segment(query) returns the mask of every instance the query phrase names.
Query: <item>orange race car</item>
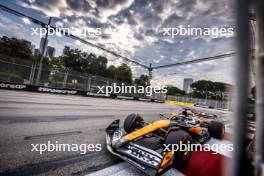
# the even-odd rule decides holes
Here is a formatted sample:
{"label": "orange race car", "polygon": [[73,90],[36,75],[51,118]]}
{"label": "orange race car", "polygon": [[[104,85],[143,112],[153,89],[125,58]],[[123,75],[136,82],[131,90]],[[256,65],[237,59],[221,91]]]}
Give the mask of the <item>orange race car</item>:
{"label": "orange race car", "polygon": [[[183,150],[174,150],[173,145],[198,143],[202,144],[208,141],[212,137],[223,139],[225,132],[225,128],[224,123],[215,120],[203,121],[199,120],[199,113],[187,109],[179,113],[175,113],[168,117],[161,115],[161,119],[147,124],[139,114],[131,114],[125,118],[123,129],[119,126],[120,120],[116,120],[111,123],[106,130],[106,137],[107,149],[113,154],[128,162],[147,175],[159,175],[165,172],[169,169],[174,166],[178,168],[186,166],[191,157],[191,151],[188,147]],[[156,137],[159,144],[159,147],[155,149],[138,144],[142,140],[153,137]],[[217,119],[216,116],[209,116],[205,117],[205,114],[202,114],[203,118],[210,118]]]}

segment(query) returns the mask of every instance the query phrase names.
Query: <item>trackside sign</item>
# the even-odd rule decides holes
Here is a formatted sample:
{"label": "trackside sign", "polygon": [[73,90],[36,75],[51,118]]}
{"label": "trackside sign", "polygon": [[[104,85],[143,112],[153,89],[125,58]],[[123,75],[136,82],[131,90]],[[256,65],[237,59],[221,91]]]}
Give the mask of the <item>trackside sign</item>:
{"label": "trackside sign", "polygon": [[[74,95],[79,95],[91,97],[95,97],[112,98],[117,98],[117,96],[111,95],[102,94],[93,92],[78,90],[73,89],[69,89],[65,88],[66,89],[60,89],[58,88],[41,86],[25,84],[21,84],[8,82],[0,81],[0,89],[14,90],[18,90],[34,92],[50,93],[55,94]],[[152,101],[155,102],[155,99],[148,99],[148,101]],[[140,100],[139,99],[135,99],[135,97],[132,97],[132,98],[136,100]],[[127,97],[127,98],[131,98],[131,97]],[[157,101],[158,103],[158,100]]]}

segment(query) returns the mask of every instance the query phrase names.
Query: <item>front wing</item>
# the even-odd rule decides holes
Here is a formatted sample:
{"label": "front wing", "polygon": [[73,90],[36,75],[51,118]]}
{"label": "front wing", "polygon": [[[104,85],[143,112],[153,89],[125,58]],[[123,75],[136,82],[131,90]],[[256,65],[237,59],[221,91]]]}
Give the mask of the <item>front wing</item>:
{"label": "front wing", "polygon": [[[122,130],[119,126],[119,120],[115,120],[106,130],[106,142],[108,151],[124,160],[138,169],[145,174],[151,176],[158,175],[166,171],[171,167],[164,167],[164,163],[165,157],[164,157],[159,153],[155,151],[140,145],[136,144],[133,142],[129,142],[117,148],[112,145],[117,140],[121,139],[122,135]],[[170,161],[165,161],[168,163],[173,163]],[[173,158],[170,159],[173,160]]]}

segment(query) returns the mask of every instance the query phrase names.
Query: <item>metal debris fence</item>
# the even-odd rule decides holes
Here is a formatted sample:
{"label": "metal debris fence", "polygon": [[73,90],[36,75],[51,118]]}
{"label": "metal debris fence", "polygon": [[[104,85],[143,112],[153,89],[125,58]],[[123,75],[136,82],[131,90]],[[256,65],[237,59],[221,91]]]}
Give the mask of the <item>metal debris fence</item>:
{"label": "metal debris fence", "polygon": [[[117,80],[96,75],[82,73],[67,69],[63,70],[63,71],[56,69],[47,68],[43,68],[40,79],[38,84],[36,83],[36,79],[38,71],[38,67],[35,63],[31,65],[11,62],[6,59],[0,58],[0,81],[4,81],[8,82],[33,85],[43,86],[64,89],[74,89],[91,92],[92,93],[97,93],[99,90],[98,86],[110,86],[114,84],[119,85],[119,86],[123,84],[127,86],[137,86],[131,84],[125,83]],[[153,95],[148,97],[146,93],[142,94],[128,93],[116,94],[119,96],[136,97],[146,99],[155,99],[163,101],[166,97],[166,95],[161,93],[159,94],[151,94]]]}

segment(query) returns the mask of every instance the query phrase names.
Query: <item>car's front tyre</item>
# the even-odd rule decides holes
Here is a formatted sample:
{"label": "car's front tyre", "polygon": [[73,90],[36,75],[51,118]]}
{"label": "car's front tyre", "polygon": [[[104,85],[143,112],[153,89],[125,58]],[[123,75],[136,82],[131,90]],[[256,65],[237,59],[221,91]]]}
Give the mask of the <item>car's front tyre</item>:
{"label": "car's front tyre", "polygon": [[178,130],[174,131],[170,131],[167,136],[165,140],[165,144],[174,154],[174,159],[175,167],[177,168],[181,168],[186,167],[191,157],[191,153],[192,153],[190,146],[192,143],[192,139],[190,135],[186,132],[182,130]]}
{"label": "car's front tyre", "polygon": [[133,113],[129,115],[128,115],[125,120],[124,123],[124,130],[128,133],[130,133],[134,131],[139,128],[143,127],[144,125],[144,119],[138,114]]}

